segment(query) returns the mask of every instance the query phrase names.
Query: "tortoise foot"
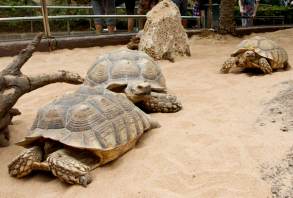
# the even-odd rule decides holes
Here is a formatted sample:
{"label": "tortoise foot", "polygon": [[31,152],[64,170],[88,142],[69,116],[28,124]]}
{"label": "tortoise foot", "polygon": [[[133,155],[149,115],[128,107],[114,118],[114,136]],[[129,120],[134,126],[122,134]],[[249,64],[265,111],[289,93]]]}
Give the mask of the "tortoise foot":
{"label": "tortoise foot", "polygon": [[230,58],[226,60],[222,66],[222,69],[221,67],[220,72],[224,74],[229,73],[230,69],[234,67],[237,67],[237,58],[233,57],[230,57]]}
{"label": "tortoise foot", "polygon": [[11,176],[19,178],[28,175],[34,168],[33,169],[33,164],[36,162],[41,162],[43,153],[42,154],[42,150],[39,146],[35,146],[31,148],[26,150],[15,159],[8,165],[8,171]]}
{"label": "tortoise foot", "polygon": [[172,113],[177,112],[181,110],[182,109],[182,105],[180,101],[178,100],[176,96],[168,94],[162,93],[152,93],[150,98],[146,101],[143,104],[143,108],[148,112],[153,112]]}
{"label": "tortoise foot", "polygon": [[268,62],[265,58],[260,58],[259,62],[260,68],[263,72],[265,74],[271,74],[273,72],[272,68]]}
{"label": "tortoise foot", "polygon": [[82,185],[85,187],[90,183],[91,183],[92,179],[89,172],[90,171],[90,167],[84,164],[74,157],[74,155],[71,155],[70,151],[68,151],[63,149],[55,152],[49,155],[47,159],[50,169],[54,175],[60,179],[62,181],[71,184],[77,184]]}

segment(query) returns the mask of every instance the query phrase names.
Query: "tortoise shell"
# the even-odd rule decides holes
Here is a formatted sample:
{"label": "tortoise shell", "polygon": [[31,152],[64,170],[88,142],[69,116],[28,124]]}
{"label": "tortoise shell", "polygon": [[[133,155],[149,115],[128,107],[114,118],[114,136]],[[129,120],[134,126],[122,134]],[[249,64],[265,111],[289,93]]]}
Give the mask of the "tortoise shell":
{"label": "tortoise shell", "polygon": [[145,53],[141,51],[137,51],[126,49],[120,49],[101,56],[97,59],[96,63],[91,66],[87,73],[84,84],[91,86],[94,86],[102,84],[107,89],[115,91],[116,88],[122,87],[126,87],[129,82],[149,82],[151,86],[152,90],[162,91],[166,91],[166,86],[165,79],[162,73],[160,66],[150,57]]}
{"label": "tortoise shell", "polygon": [[[43,139],[49,139],[54,140],[71,147],[91,150],[101,157],[105,158],[104,162],[111,160],[124,151],[130,149],[129,142],[135,142],[141,136],[143,132],[151,128],[151,123],[149,117],[143,112],[129,101],[126,97],[121,94],[117,94],[107,90],[85,86],[81,86],[75,93],[68,94],[54,101],[40,109],[32,126],[30,132],[23,141],[17,144],[26,147],[30,147],[37,141]],[[117,149],[116,154],[108,152],[106,156],[102,156],[104,152]],[[129,147],[124,148],[125,144]]]}
{"label": "tortoise shell", "polygon": [[249,39],[245,40],[244,40],[239,44],[236,51],[231,54],[232,57],[235,57],[243,53],[248,50],[252,50],[260,56],[265,58],[269,60],[273,68],[282,68],[284,63],[288,61],[288,56],[286,51],[275,42],[264,37],[256,36]]}

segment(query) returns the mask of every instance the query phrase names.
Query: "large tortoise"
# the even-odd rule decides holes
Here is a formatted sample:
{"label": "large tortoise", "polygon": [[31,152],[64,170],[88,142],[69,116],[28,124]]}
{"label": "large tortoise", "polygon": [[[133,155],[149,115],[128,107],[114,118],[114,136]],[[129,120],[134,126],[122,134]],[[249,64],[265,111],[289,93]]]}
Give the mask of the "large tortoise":
{"label": "large tortoise", "polygon": [[84,84],[91,86],[98,86],[103,85],[105,88],[115,92],[125,93],[130,100],[148,112],[176,112],[182,109],[181,101],[178,101],[177,97],[168,93],[166,85],[165,78],[162,73],[160,66],[154,62],[152,58],[145,53],[140,51],[135,51],[127,49],[120,49],[113,52],[100,56],[92,67],[88,70]]}
{"label": "large tortoise", "polygon": [[63,96],[63,97],[52,102],[46,106],[40,109],[29,133],[25,139],[17,144],[28,148],[8,165],[9,174],[19,178],[27,175],[33,170],[41,170],[50,171],[61,180],[71,184],[80,184],[84,186],[91,182],[91,177],[89,172],[93,169],[117,158],[133,147],[144,132],[153,128],[159,127],[158,123],[150,119],[150,117],[128,100],[125,95],[114,93],[108,90],[91,87],[82,86],[77,92]]}
{"label": "large tortoise", "polygon": [[249,39],[242,41],[238,46],[236,51],[232,53],[230,58],[225,61],[221,69],[221,73],[228,73],[231,68],[233,67],[256,68],[260,69],[266,74],[270,74],[273,70],[282,68],[285,69],[289,69],[290,67],[288,60],[288,56],[286,51],[275,42],[264,37],[256,36]]}

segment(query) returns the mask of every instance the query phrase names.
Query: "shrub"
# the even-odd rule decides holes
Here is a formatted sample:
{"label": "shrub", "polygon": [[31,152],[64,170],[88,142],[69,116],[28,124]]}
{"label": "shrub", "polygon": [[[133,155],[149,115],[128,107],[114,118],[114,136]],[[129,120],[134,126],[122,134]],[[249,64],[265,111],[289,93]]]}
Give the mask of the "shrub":
{"label": "shrub", "polygon": [[[292,24],[293,22],[293,7],[288,7],[273,5],[264,4],[260,4],[257,11],[257,16],[284,16],[284,20],[285,24]],[[272,24],[272,19],[265,19],[263,20],[259,19],[255,21],[256,23],[256,25],[265,25]],[[240,13],[238,5],[236,8],[235,6],[235,16],[240,16]],[[281,22],[276,20],[276,24],[280,24]]]}

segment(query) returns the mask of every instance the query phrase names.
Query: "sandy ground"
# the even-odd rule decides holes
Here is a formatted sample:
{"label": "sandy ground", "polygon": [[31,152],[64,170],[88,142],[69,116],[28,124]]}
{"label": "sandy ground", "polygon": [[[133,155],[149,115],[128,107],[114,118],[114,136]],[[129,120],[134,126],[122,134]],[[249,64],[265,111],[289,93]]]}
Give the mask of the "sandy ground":
{"label": "sandy ground", "polygon": [[[161,123],[162,127],[145,134],[139,144],[132,150],[117,160],[92,172],[94,180],[87,188],[79,186],[68,186],[49,174],[43,173],[35,173],[23,179],[16,179],[9,176],[7,170],[7,164],[23,149],[12,144],[8,148],[0,148],[0,197],[68,197],[72,198],[79,197],[128,197],[150,198],[161,197],[201,197],[205,198],[220,197],[230,198],[271,197],[270,183],[263,180],[260,168],[263,164],[278,162],[283,158],[292,145],[293,137],[293,132],[289,130],[285,132],[280,131],[279,126],[260,126],[257,122],[268,102],[288,86],[287,81],[292,80],[293,70],[273,73],[272,75],[253,75],[245,73],[238,73],[222,74],[218,72],[222,63],[235,48],[241,39],[227,36],[220,38],[204,38],[194,37],[190,39],[192,57],[177,58],[175,63],[164,61],[159,61],[167,80],[167,85],[181,100],[185,109],[177,113],[171,114],[151,114]],[[111,46],[80,49],[55,51],[51,53],[37,53],[27,62],[22,71],[27,74],[35,74],[63,69],[74,71],[84,75],[98,55],[108,52],[122,46]],[[61,84],[52,84],[23,96],[15,106],[21,110],[22,115],[14,118],[14,124],[10,128],[13,143],[23,138],[31,125],[38,108],[66,92],[76,89],[75,85]],[[293,63],[293,29],[271,33],[261,34],[274,39],[287,50],[292,65]],[[0,58],[1,68],[10,63],[13,57]]]}

